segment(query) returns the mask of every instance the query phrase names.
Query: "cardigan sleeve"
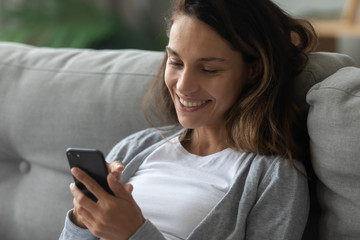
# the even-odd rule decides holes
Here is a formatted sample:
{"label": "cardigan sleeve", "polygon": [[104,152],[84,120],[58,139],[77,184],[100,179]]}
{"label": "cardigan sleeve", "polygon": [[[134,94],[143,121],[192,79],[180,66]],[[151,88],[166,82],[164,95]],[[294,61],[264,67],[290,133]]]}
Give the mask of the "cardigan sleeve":
{"label": "cardigan sleeve", "polygon": [[148,220],[146,220],[146,222],[136,231],[134,235],[129,238],[129,240],[165,240],[165,238],[157,228]]}
{"label": "cardigan sleeve", "polygon": [[91,234],[91,233],[88,229],[84,229],[77,226],[70,220],[70,215],[72,214],[72,210],[69,210],[66,216],[64,227],[61,234],[59,238],[59,240],[99,240],[99,238],[97,238]]}
{"label": "cardigan sleeve", "polygon": [[[259,239],[277,239],[300,240],[304,230],[309,210],[309,197],[308,186],[306,177],[302,175],[292,166],[288,160],[274,161],[272,165],[268,170],[259,185],[257,193],[257,200],[250,213],[247,220],[246,239],[252,240]],[[305,172],[302,165],[298,162],[298,168]]]}
{"label": "cardigan sleeve", "polygon": [[[73,223],[71,222],[70,218],[70,214],[72,214],[72,210],[70,210],[67,214],[66,216],[65,223],[63,230],[59,238],[59,240],[98,240],[100,239],[96,237],[92,235],[92,234],[88,229],[84,229],[77,226]],[[146,222],[136,231],[134,235],[129,238],[129,240],[165,240],[164,236],[163,236],[157,228],[148,220],[146,220]]]}
{"label": "cardigan sleeve", "polygon": [[136,156],[141,153],[147,150],[145,149],[151,148],[157,143],[158,143],[179,134],[183,129],[177,126],[166,126],[159,128],[149,128],[132,134],[122,140],[115,145],[108,154],[105,161],[109,162],[116,161],[114,160],[122,161],[125,166],[129,163],[133,161]]}

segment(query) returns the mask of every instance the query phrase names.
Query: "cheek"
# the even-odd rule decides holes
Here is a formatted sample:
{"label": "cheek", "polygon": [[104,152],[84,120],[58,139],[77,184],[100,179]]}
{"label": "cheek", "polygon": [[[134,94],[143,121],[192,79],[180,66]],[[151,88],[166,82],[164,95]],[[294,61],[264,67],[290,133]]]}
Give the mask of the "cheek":
{"label": "cheek", "polygon": [[167,69],[166,67],[164,76],[165,84],[166,85],[170,92],[172,92],[172,90],[177,81],[176,78],[177,80],[176,76],[172,70],[168,68]]}
{"label": "cheek", "polygon": [[169,86],[170,78],[168,68],[165,68],[164,77],[165,84],[170,91]]}
{"label": "cheek", "polygon": [[234,79],[239,79],[236,81],[232,81],[228,84],[227,84],[226,88],[223,89],[223,95],[227,100],[228,104],[230,105],[234,104],[242,93],[246,84],[245,81],[241,81],[244,79],[238,77]]}

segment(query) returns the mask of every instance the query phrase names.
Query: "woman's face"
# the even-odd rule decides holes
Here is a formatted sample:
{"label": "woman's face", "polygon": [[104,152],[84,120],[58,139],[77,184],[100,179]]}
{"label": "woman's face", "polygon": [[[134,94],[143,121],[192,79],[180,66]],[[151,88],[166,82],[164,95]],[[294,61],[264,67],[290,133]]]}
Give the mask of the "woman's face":
{"label": "woman's face", "polygon": [[175,19],[170,31],[169,42],[167,49],[168,58],[165,73],[165,82],[174,103],[179,121],[183,127],[193,129],[203,127],[208,127],[218,129],[224,127],[225,119],[225,114],[234,103],[245,85],[249,82],[251,70],[244,61],[240,53],[232,49],[231,45],[209,26],[202,22],[192,17],[184,15],[178,15]]}

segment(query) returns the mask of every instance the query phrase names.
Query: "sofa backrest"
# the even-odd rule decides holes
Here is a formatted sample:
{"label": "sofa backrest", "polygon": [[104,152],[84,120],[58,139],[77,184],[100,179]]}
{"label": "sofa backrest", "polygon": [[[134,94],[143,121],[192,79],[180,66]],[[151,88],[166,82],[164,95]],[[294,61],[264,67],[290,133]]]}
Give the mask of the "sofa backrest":
{"label": "sofa backrest", "polygon": [[[66,211],[72,207],[72,198],[68,186],[72,181],[65,153],[67,147],[76,147],[97,148],[106,154],[114,144],[131,133],[149,126],[141,112],[141,103],[145,90],[155,76],[164,53],[138,50],[92,50],[40,48],[18,44],[2,42],[0,46],[0,216],[1,220],[0,233],[3,239],[56,239],[62,229]],[[333,74],[339,69],[353,64],[350,58],[344,55],[325,53],[315,53],[310,55],[310,60],[307,67],[296,80],[295,92],[297,101],[305,111],[310,107],[305,101],[305,95],[312,86]]]}
{"label": "sofa backrest", "polygon": [[321,82],[313,86],[307,94],[307,100],[310,105],[308,117],[308,130],[310,137],[310,149],[313,168],[319,180],[317,188],[318,198],[322,210],[320,216],[319,229],[320,239],[335,240],[360,239],[360,68],[350,67],[346,67],[341,69]]}
{"label": "sofa backrest", "polygon": [[141,103],[145,90],[156,74],[164,53],[134,50],[103,51],[37,48],[18,44],[0,43],[0,220],[0,235],[2,239],[56,239],[62,228],[66,211],[72,207],[72,199],[68,186],[72,180],[65,153],[67,147],[77,147],[96,148],[106,153],[120,140],[131,133],[150,126],[142,115]]}

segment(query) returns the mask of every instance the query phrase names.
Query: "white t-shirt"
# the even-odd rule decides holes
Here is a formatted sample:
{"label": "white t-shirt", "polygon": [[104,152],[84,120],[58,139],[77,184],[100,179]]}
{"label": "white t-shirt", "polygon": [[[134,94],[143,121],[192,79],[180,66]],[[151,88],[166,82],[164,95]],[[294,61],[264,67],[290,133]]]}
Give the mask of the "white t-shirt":
{"label": "white t-shirt", "polygon": [[224,196],[230,186],[241,163],[241,153],[228,148],[220,152],[206,156],[198,156],[187,152],[180,143],[178,137],[166,142],[157,149],[146,158],[136,173],[128,182],[134,185],[133,196],[135,200],[140,207],[145,218],[149,219],[163,234],[168,239],[185,239],[193,231]]}

